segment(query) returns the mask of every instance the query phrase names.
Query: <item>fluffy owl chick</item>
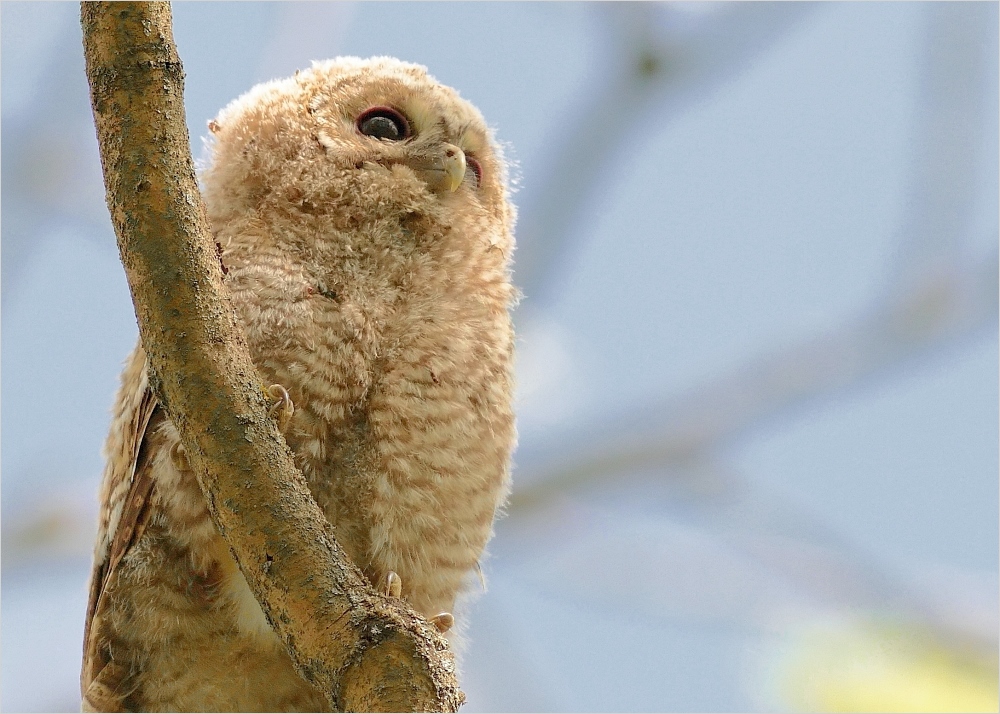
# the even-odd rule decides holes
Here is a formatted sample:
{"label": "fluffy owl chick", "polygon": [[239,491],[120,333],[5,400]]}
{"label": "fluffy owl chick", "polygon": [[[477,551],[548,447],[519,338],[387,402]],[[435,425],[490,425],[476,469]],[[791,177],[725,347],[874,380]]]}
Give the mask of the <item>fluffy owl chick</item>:
{"label": "fluffy owl chick", "polygon": [[[278,397],[286,390],[295,409],[279,403],[282,427],[297,463],[346,552],[375,586],[401,596],[426,617],[448,612],[491,534],[493,518],[507,491],[514,426],[511,409],[513,340],[509,311],[515,295],[509,280],[513,211],[507,197],[505,165],[478,110],[418,67],[388,58],[321,62],[289,79],[260,85],[227,107],[210,126],[214,139],[202,181],[210,222],[254,361]],[[108,711],[171,710],[285,711],[325,709],[326,699],[297,675],[212,522],[173,425],[150,393],[145,353],[138,346],[126,363],[106,450],[108,459],[101,491],[102,509],[88,613],[82,681],[85,708]]]}

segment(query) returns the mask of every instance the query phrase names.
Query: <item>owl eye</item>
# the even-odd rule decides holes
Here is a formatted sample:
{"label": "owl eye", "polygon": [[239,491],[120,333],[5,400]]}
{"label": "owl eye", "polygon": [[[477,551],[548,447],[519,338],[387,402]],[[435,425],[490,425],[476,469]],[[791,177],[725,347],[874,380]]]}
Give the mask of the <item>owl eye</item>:
{"label": "owl eye", "polygon": [[470,170],[474,173],[477,188],[482,185],[482,168],[480,162],[472,156],[466,153],[466,161],[468,170]]}
{"label": "owl eye", "polygon": [[358,130],[363,134],[372,138],[399,141],[409,137],[410,131],[409,125],[405,117],[397,111],[389,107],[380,106],[368,109],[360,115],[357,121]]}

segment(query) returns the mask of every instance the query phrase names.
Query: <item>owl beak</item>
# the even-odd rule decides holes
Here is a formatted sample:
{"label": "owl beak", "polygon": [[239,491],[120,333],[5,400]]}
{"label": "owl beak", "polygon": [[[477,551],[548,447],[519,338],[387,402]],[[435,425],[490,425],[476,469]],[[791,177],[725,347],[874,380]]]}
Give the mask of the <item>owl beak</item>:
{"label": "owl beak", "polygon": [[433,192],[455,192],[465,179],[467,162],[464,150],[450,143],[446,143],[441,146],[439,158],[434,159],[426,163],[422,161],[416,165],[410,165]]}
{"label": "owl beak", "polygon": [[460,186],[464,179],[466,172],[466,157],[462,149],[452,144],[446,144],[442,147],[444,152],[443,164],[444,176],[444,187],[450,192],[454,192]]}

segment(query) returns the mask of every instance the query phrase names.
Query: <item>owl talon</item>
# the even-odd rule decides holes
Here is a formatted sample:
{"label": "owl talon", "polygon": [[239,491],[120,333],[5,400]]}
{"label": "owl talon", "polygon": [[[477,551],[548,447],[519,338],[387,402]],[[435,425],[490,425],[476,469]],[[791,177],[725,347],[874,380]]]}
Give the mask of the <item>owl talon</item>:
{"label": "owl talon", "polygon": [[294,405],[286,388],[279,384],[272,384],[267,391],[270,397],[277,400],[271,407],[269,411],[269,416],[275,418],[278,424],[279,430],[284,433],[294,413]]}
{"label": "owl talon", "polygon": [[186,456],[186,450],[182,443],[178,441],[169,449],[169,455],[172,463],[177,471],[182,472],[189,470],[190,466]]}
{"label": "owl talon", "polygon": [[440,633],[444,634],[454,626],[454,616],[448,612],[442,612],[431,619],[430,621]]}
{"label": "owl talon", "polygon": [[401,598],[401,580],[397,573],[393,571],[389,571],[385,578],[384,593],[387,596],[397,598]]}

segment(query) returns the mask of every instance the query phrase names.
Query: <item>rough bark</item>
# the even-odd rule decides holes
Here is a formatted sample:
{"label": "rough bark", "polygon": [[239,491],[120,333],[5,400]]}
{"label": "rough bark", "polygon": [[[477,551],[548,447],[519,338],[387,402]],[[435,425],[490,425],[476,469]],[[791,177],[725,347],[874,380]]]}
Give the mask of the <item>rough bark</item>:
{"label": "rough bark", "polygon": [[269,412],[263,383],[253,363],[225,285],[194,174],[183,104],[183,69],[172,38],[170,3],[83,2],[82,19],[87,70],[109,206],[130,288],[155,394],[178,429],[218,529],[227,540],[257,599],[302,676],[322,690],[336,709],[358,711],[456,711],[464,698],[457,685],[452,655],[445,640],[411,609],[374,591],[336,543]]}

